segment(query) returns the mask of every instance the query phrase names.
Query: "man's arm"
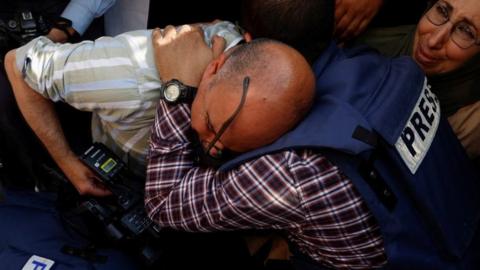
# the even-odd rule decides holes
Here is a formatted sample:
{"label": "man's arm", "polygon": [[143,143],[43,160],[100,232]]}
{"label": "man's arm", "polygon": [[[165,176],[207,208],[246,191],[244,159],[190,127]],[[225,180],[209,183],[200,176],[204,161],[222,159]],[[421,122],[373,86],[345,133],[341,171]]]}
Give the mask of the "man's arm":
{"label": "man's arm", "polygon": [[171,106],[160,100],[157,110],[156,120],[152,130],[145,196],[146,208],[152,220],[163,226],[190,231],[210,231],[219,230],[276,228],[278,229],[294,227],[306,217],[302,209],[295,184],[295,176],[289,172],[288,154],[282,153],[261,158],[243,165],[238,169],[223,173],[210,168],[201,168],[193,162],[192,145],[190,141],[191,130],[190,121],[190,108],[184,104]]}
{"label": "man's arm", "polygon": [[111,194],[96,179],[94,173],[81,162],[72,151],[69,146],[64,135],[52,102],[39,94],[26,84],[21,73],[16,66],[15,55],[15,51],[10,51],[5,58],[5,68],[20,110],[27,122],[45,146],[53,158],[75,187],[81,194],[88,194],[100,196]]}

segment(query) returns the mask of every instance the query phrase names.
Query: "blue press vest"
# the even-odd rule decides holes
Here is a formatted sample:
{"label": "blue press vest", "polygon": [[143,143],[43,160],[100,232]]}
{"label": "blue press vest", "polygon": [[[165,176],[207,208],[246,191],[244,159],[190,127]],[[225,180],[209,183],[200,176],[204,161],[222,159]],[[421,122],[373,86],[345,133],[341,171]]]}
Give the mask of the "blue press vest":
{"label": "blue press vest", "polygon": [[476,171],[445,119],[441,118],[438,101],[427,85],[424,74],[409,57],[387,59],[364,49],[342,50],[332,43],[314,65],[317,87],[317,94],[312,111],[296,128],[270,145],[242,155],[222,166],[220,170],[228,170],[247,160],[266,154],[284,150],[306,148],[317,149],[342,170],[352,181],[380,225],[388,260],[387,269],[433,269],[437,270],[454,269],[480,269],[480,236],[478,232],[480,213],[480,182]]}
{"label": "blue press vest", "polygon": [[62,218],[62,214],[56,209],[56,195],[49,193],[42,193],[14,191],[8,191],[0,202],[0,269],[5,270],[31,269],[38,270],[135,270],[141,268],[133,257],[124,253],[119,250],[103,248],[97,250],[92,254],[103,257],[104,261],[92,261],[61,251],[66,247],[83,249],[91,244],[79,233],[71,228],[67,222]]}

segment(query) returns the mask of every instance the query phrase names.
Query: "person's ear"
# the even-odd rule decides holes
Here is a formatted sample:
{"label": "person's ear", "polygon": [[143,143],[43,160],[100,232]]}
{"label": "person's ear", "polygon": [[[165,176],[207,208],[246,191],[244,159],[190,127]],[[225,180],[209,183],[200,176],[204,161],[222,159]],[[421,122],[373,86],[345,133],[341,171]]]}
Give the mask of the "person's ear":
{"label": "person's ear", "polygon": [[252,35],[248,32],[246,31],[243,35],[244,38],[246,42],[251,42],[253,38],[252,39]]}
{"label": "person's ear", "polygon": [[202,81],[207,80],[217,74],[218,72],[225,62],[227,58],[226,54],[224,53],[223,53],[209,63],[204,72],[202,77]]}

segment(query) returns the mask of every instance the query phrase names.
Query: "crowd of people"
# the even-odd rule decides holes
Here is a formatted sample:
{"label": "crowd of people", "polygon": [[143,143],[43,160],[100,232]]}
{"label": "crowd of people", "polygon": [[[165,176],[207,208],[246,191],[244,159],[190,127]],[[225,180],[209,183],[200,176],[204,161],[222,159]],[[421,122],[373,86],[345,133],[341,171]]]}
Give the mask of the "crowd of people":
{"label": "crowd of people", "polygon": [[[10,51],[5,57],[5,71],[12,89],[5,84],[1,90],[8,116],[2,118],[6,138],[26,139],[43,151],[27,129],[15,121],[25,121],[68,180],[82,196],[110,196],[111,192],[93,171],[81,161],[65,135],[54,102],[65,102],[75,109],[91,112],[91,140],[103,143],[120,157],[140,181],[145,181],[145,209],[150,219],[160,227],[189,232],[248,231],[269,231],[288,248],[284,259],[292,269],[475,269],[480,266],[480,184],[478,175],[480,98],[476,89],[479,55],[480,4],[473,0],[451,0],[423,1],[417,24],[378,28],[382,14],[395,1],[369,0],[243,0],[239,8],[239,24],[221,20],[145,30],[153,14],[151,2],[139,3],[135,23],[115,24],[105,15],[106,37],[74,43],[61,43],[83,34],[90,21],[113,7],[113,18],[122,20],[127,1],[72,1],[62,15],[62,24],[53,27],[49,34]],[[23,179],[25,186],[42,191],[42,179]]]}

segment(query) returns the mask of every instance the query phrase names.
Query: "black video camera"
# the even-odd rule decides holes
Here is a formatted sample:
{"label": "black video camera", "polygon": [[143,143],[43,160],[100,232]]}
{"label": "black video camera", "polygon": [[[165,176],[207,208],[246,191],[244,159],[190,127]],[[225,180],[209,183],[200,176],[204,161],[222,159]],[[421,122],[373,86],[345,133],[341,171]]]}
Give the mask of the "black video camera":
{"label": "black video camera", "polygon": [[160,228],[150,220],[145,211],[143,200],[143,180],[134,181],[133,175],[128,171],[125,163],[104,145],[100,143],[94,143],[80,158],[87,166],[94,170],[103,183],[113,192],[113,198],[89,198],[81,202],[81,206],[95,217],[104,227],[106,231],[113,240],[132,242],[136,242],[141,253],[142,259],[147,265],[152,265],[160,257],[161,253],[158,243]]}
{"label": "black video camera", "polygon": [[30,10],[23,10],[12,13],[14,14],[3,14],[0,18],[0,55],[3,57],[8,50],[21,46],[36,37],[47,34],[50,27],[50,25],[45,17]]}

